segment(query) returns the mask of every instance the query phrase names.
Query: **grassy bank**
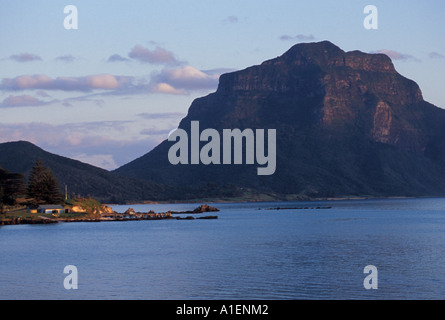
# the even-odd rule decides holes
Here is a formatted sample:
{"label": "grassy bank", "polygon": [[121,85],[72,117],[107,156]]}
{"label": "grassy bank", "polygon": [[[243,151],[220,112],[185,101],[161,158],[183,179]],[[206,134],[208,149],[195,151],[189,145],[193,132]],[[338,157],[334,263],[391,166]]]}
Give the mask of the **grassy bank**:
{"label": "grassy bank", "polygon": [[83,212],[75,212],[55,214],[53,213],[34,213],[28,210],[28,207],[24,206],[6,207],[3,214],[0,214],[0,225],[31,223],[48,223],[66,219],[72,220],[99,219],[105,207],[99,202],[90,198],[80,198],[76,199],[69,199],[65,201],[64,206],[71,209],[77,208]]}

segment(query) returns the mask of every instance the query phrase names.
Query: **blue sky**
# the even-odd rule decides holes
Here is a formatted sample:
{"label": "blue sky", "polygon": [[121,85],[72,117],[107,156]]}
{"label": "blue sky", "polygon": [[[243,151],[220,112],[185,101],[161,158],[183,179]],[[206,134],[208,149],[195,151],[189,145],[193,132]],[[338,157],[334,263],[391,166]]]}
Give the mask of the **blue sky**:
{"label": "blue sky", "polygon": [[[350,0],[288,1],[232,0],[108,1],[101,0],[87,1],[28,0],[12,1],[0,0],[0,142],[27,140],[51,152],[112,170],[146,153],[167,137],[168,133],[176,127],[194,99],[215,91],[220,73],[244,68],[281,55],[296,43],[329,40],[346,51],[383,52],[389,55],[400,73],[418,83],[426,100],[445,109],[445,25],[443,1],[368,1]],[[364,7],[370,3],[378,8],[378,30],[367,30],[363,27]],[[74,5],[78,10],[78,30],[65,30],[63,22],[67,15],[63,12],[65,5]]]}

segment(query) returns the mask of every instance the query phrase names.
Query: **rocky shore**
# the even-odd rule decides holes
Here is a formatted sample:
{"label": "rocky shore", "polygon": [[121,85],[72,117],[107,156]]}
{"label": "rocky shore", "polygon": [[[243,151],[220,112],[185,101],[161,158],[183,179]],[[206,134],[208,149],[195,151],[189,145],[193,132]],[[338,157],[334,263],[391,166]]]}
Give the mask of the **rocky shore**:
{"label": "rocky shore", "polygon": [[198,207],[191,211],[179,211],[181,212],[169,211],[173,214],[198,214],[208,212],[217,212],[220,210],[216,208],[208,205],[200,205],[202,206]]}
{"label": "rocky shore", "polygon": [[[6,219],[0,219],[0,225],[38,224],[52,224],[62,222],[70,223],[73,222],[96,222],[119,221],[128,221],[151,220],[164,220],[168,219],[179,220],[195,220],[193,216],[182,217],[178,216],[172,216],[172,214],[201,214],[207,212],[217,212],[219,209],[206,205],[202,205],[191,211],[182,211],[180,212],[170,211],[162,213],[155,213],[152,209],[148,212],[135,212],[131,207],[123,213],[118,213],[111,210],[102,213],[98,216],[89,217],[86,215],[85,217],[67,218],[61,218],[57,217],[51,218],[41,216],[30,218],[25,218],[17,217]],[[198,219],[217,219],[219,216],[206,216],[195,218]]]}
{"label": "rocky shore", "polygon": [[36,218],[31,219],[16,217],[18,218],[6,219],[1,219],[0,221],[0,225],[10,225],[29,224],[51,224],[58,223],[59,221],[55,219],[45,219],[41,218],[35,219]]}

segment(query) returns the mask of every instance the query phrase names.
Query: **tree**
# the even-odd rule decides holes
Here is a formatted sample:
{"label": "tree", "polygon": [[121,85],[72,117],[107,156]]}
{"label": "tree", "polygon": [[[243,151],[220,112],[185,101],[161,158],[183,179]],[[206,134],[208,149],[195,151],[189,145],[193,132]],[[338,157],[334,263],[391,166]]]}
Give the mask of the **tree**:
{"label": "tree", "polygon": [[4,169],[0,168],[0,202],[3,204],[12,205],[16,204],[17,198],[22,197],[26,194],[26,188],[25,179],[23,174],[15,173],[11,173]]}
{"label": "tree", "polygon": [[0,214],[4,214],[4,207],[3,198],[4,194],[2,185],[0,183]]}
{"label": "tree", "polygon": [[60,191],[59,185],[54,175],[50,169],[45,167],[42,161],[38,160],[32,169],[29,179],[27,192],[29,197],[33,199],[32,203],[36,205],[48,203],[55,204],[63,202],[63,196]]}

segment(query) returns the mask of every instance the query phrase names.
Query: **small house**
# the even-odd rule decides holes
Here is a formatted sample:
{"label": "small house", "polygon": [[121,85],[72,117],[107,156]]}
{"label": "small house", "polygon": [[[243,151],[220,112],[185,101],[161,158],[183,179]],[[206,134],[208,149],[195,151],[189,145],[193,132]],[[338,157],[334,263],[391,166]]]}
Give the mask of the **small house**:
{"label": "small house", "polygon": [[37,213],[43,214],[48,213],[53,213],[57,214],[64,213],[69,213],[69,209],[65,209],[63,206],[59,205],[40,205],[37,209]]}

